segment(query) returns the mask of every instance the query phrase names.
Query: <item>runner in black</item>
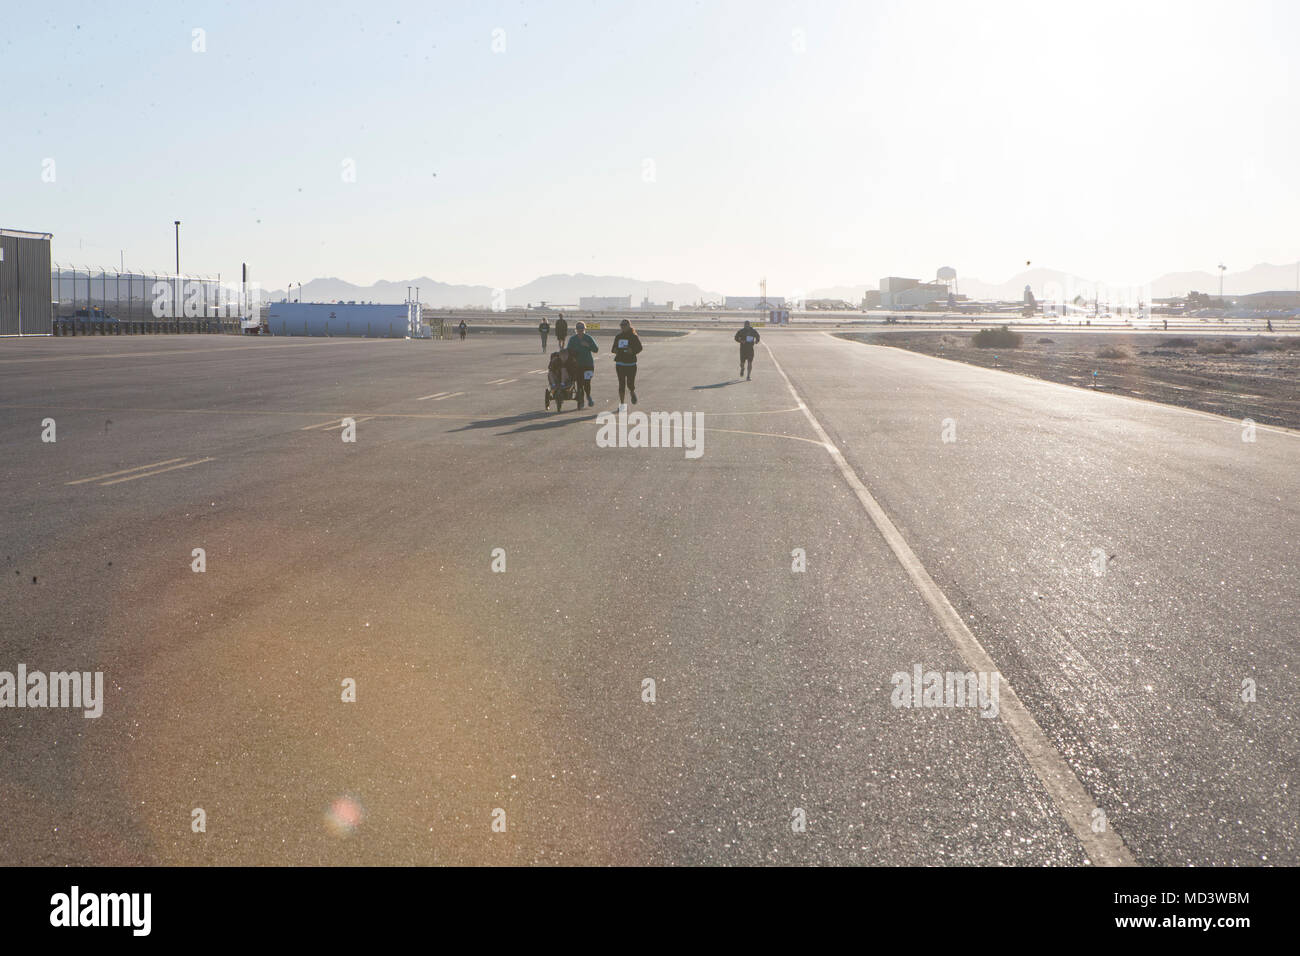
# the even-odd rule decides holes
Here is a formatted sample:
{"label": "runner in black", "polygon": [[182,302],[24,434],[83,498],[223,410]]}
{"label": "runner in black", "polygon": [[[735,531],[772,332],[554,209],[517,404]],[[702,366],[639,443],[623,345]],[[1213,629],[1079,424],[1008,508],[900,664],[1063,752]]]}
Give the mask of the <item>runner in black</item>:
{"label": "runner in black", "polygon": [[630,392],[632,404],[637,404],[635,385],[637,366],[637,354],[642,351],[642,344],[635,330],[628,319],[623,319],[620,323],[620,328],[614,337],[613,354],[618,381],[619,399],[620,405],[625,403],[625,390]]}
{"label": "runner in black", "polygon": [[[735,334],[734,340],[740,344],[740,373],[748,380],[752,372],[752,367],[755,346],[760,339],[759,333],[751,325],[747,319],[742,329]],[[748,375],[745,369],[748,362]]]}
{"label": "runner in black", "polygon": [[566,347],[568,339],[568,323],[561,312],[554,326],[557,342],[557,346],[562,349]]}
{"label": "runner in black", "polygon": [[542,351],[545,353],[547,349],[547,341],[550,330],[550,326],[546,318],[543,317],[538,327],[541,338]]}
{"label": "runner in black", "polygon": [[467,325],[463,319],[459,324],[458,328],[459,334],[461,341],[464,341],[466,336],[467,330]]}

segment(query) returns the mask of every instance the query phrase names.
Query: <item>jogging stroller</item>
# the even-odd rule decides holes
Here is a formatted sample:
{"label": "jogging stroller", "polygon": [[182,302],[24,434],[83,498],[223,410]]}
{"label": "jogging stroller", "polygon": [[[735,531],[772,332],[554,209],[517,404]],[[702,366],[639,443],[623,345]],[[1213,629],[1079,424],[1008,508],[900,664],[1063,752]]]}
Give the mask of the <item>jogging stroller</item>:
{"label": "jogging stroller", "polygon": [[576,401],[575,394],[577,372],[575,364],[567,349],[561,349],[551,354],[547,372],[548,382],[544,397],[546,410],[550,408],[550,403],[554,400],[557,412],[561,410],[563,401]]}

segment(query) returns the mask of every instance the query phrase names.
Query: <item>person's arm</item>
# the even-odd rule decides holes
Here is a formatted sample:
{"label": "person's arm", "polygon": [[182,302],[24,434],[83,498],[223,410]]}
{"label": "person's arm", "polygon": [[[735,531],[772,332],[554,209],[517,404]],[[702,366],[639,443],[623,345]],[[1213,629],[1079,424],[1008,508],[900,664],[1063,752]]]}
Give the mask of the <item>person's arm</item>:
{"label": "person's arm", "polygon": [[633,355],[639,354],[642,350],[643,346],[638,336],[631,336],[630,349]]}
{"label": "person's arm", "polygon": [[599,351],[598,346],[593,338],[589,335],[586,336],[586,338],[590,345],[590,350],[593,354]]}

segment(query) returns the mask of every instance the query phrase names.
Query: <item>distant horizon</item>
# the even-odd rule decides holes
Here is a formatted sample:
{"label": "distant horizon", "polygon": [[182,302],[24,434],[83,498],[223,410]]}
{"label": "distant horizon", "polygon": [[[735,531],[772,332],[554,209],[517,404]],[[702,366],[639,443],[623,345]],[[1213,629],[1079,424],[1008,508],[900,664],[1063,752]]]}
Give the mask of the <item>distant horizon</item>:
{"label": "distant horizon", "polygon": [[[635,307],[647,296],[653,304],[681,307],[759,294],[757,289],[720,291],[685,282],[577,272],[541,275],[520,286],[508,288],[447,282],[426,275],[397,279],[383,279],[364,285],[336,276],[316,276],[304,283],[310,301],[329,303],[349,300],[391,302],[405,301],[403,287],[415,287],[425,302],[442,307],[482,308],[489,300],[502,302],[504,309],[542,303],[573,306],[585,297],[630,297]],[[1145,283],[1126,285],[1078,276],[1063,270],[1034,266],[997,283],[958,274],[954,291],[961,296],[979,300],[1018,300],[1026,283],[1042,298],[1074,298],[1076,294],[1134,301],[1184,296],[1193,291],[1218,296],[1218,277],[1202,270],[1165,273]],[[1224,273],[1223,296],[1240,296],[1269,292],[1300,292],[1300,261],[1284,264],[1260,263],[1237,273]],[[844,283],[800,291],[798,296],[773,287],[766,292],[773,300],[840,300],[854,303],[880,286],[875,282]],[[267,286],[250,273],[249,282],[267,302],[297,296],[298,283],[284,287]],[[102,271],[110,283],[117,274],[112,268],[91,268],[90,281],[98,284]],[[238,272],[220,278],[224,286],[233,287],[239,284]],[[74,267],[51,263],[61,277],[71,277]],[[144,275],[163,279],[172,278],[169,272],[144,271]],[[185,279],[213,281],[218,277],[186,274]],[[913,275],[903,277],[923,282],[942,281],[931,277]],[[78,283],[87,273],[86,268],[75,269]],[[556,283],[568,285],[556,290]]]}
{"label": "distant horizon", "polygon": [[[505,287],[447,281],[426,275],[409,278],[380,279],[367,284],[357,283],[339,276],[317,276],[303,283],[309,287],[314,283],[337,282],[364,290],[383,285],[404,285],[426,281],[445,287],[502,290],[508,292],[548,279],[572,279],[614,280],[639,288],[617,293],[591,291],[584,296],[631,295],[635,303],[645,290],[640,286],[697,285],[706,298],[756,295],[758,288],[743,290],[716,290],[693,283],[675,279],[655,278],[651,279],[580,272],[559,272],[537,277],[516,287]],[[1201,291],[1218,295],[1218,277],[1204,270],[1189,269],[1167,272],[1153,277],[1146,283],[1124,284],[1080,276],[1067,270],[1034,266],[1016,273],[1000,281],[989,281],[977,276],[963,276],[959,273],[956,281],[959,292],[963,281],[981,286],[1003,286],[1020,281],[1026,275],[1047,273],[1059,275],[1072,275],[1084,282],[1108,288],[1120,288],[1153,285],[1177,277],[1198,275],[1205,280],[1200,288],[1190,288],[1184,291]],[[1300,260],[1293,263],[1257,263],[1244,271],[1224,273],[1224,295],[1246,295],[1264,291],[1297,291],[1296,281],[1286,284],[1271,283],[1268,288],[1232,288],[1231,283],[1260,270],[1300,270]],[[864,288],[877,291],[880,277],[868,282],[841,282],[805,291],[804,298],[822,298],[828,290]],[[933,276],[903,274],[895,272],[887,275],[916,279],[923,282],[936,281]],[[768,294],[773,297],[794,298],[789,292],[769,287]],[[288,286],[267,289],[275,293],[287,293]]]}

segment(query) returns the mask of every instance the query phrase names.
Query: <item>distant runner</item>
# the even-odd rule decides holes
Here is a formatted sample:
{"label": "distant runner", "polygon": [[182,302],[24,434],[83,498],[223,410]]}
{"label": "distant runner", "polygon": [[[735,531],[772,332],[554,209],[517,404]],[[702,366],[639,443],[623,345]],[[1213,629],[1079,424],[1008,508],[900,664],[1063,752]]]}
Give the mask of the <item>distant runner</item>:
{"label": "distant runner", "polygon": [[576,323],[575,333],[568,341],[567,348],[570,354],[575,358],[579,371],[577,383],[578,387],[577,395],[579,408],[582,408],[582,398],[585,393],[588,408],[595,405],[591,395],[591,381],[594,374],[594,361],[593,356],[598,350],[597,344],[586,332],[585,322],[580,321]]}
{"label": "distant runner", "polygon": [[462,319],[458,326],[459,335],[461,341],[465,341],[467,330],[467,326],[465,321]]}
{"label": "distant runner", "polygon": [[554,326],[557,343],[558,348],[564,348],[568,338],[568,324],[561,312]]}
{"label": "distant runner", "polygon": [[[750,321],[746,320],[742,329],[735,334],[734,340],[740,344],[740,372],[748,381],[752,373],[752,367],[755,346],[760,339],[759,333],[751,325]],[[748,363],[748,374],[746,370],[746,363]]]}
{"label": "distant runner", "polygon": [[625,390],[630,392],[632,404],[637,404],[635,385],[637,366],[637,354],[642,351],[642,344],[635,330],[628,319],[623,319],[620,323],[620,328],[614,337],[613,354],[618,381],[619,399],[620,406],[625,403]]}
{"label": "distant runner", "polygon": [[546,318],[543,317],[538,327],[541,338],[542,353],[545,353],[547,349],[547,342],[550,330],[550,326]]}

